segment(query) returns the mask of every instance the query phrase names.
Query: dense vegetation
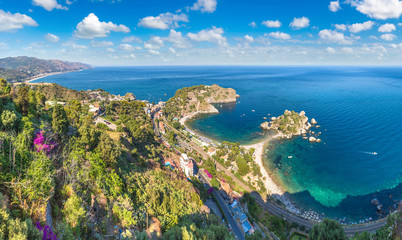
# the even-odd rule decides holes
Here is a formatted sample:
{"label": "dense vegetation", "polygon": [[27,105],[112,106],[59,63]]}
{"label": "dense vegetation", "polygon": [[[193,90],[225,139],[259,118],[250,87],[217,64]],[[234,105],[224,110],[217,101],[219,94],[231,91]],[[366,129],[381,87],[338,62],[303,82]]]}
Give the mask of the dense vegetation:
{"label": "dense vegetation", "polygon": [[266,129],[272,129],[277,130],[284,135],[291,136],[296,134],[300,134],[304,131],[302,130],[308,129],[308,119],[304,114],[304,112],[298,113],[292,110],[292,111],[285,110],[284,114],[276,118],[272,118],[272,120],[268,125],[268,122],[261,124],[261,128],[262,127]]}
{"label": "dense vegetation", "polygon": [[23,81],[38,75],[43,74],[56,72],[60,72],[73,71],[92,68],[89,65],[78,63],[69,62],[57,60],[44,60],[36,58],[30,57],[26,57],[22,56],[20,57],[11,57],[0,59],[0,77],[12,82],[18,82]]}
{"label": "dense vegetation", "polygon": [[205,212],[200,191],[184,178],[169,169],[161,168],[162,159],[169,153],[156,139],[149,116],[145,114],[143,102],[137,101],[125,101],[103,102],[108,118],[118,126],[117,131],[95,128],[92,117],[88,112],[88,107],[75,100],[68,101],[66,105],[45,106],[46,97],[35,88],[25,85],[13,86],[1,79],[0,89],[0,239],[104,239],[108,236],[118,237],[121,231],[121,237],[127,239],[145,239],[153,236],[168,239],[231,239],[229,232],[214,215]]}
{"label": "dense vegetation", "polygon": [[174,96],[167,101],[164,109],[164,113],[168,120],[172,122],[175,118],[179,119],[183,116],[191,114],[195,112],[217,112],[217,110],[209,103],[232,102],[236,101],[236,90],[229,88],[223,88],[215,84],[211,86],[200,85],[189,87],[187,87],[177,90]]}
{"label": "dense vegetation", "polygon": [[66,88],[56,84],[51,84],[53,83],[47,84],[37,84],[33,86],[33,89],[38,92],[39,92],[45,96],[47,100],[58,100],[62,101],[77,100],[85,100],[90,99],[90,96],[84,91],[79,91],[71,89]]}

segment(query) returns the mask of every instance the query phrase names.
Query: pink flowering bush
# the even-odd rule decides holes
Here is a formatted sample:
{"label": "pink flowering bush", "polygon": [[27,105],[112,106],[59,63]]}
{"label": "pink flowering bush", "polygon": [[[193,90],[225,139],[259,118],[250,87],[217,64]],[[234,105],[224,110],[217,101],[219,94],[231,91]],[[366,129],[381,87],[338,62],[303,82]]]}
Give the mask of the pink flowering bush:
{"label": "pink flowering bush", "polygon": [[210,179],[211,177],[212,179],[212,176],[208,171],[207,169],[204,169],[204,171]]}
{"label": "pink flowering bush", "polygon": [[55,145],[55,143],[53,142],[47,142],[45,137],[44,135],[44,131],[41,131],[35,136],[34,141],[34,146],[38,153],[39,152],[44,151],[45,153],[49,153],[54,149]]}

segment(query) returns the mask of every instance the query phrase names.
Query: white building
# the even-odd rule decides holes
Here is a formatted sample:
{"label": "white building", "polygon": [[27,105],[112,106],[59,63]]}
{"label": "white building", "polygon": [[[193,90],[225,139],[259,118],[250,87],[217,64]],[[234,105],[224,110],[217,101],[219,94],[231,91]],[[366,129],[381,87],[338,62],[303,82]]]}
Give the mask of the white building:
{"label": "white building", "polygon": [[194,165],[192,159],[191,159],[186,155],[188,154],[181,154],[180,161],[180,167],[183,171],[187,177],[191,177],[194,176]]}

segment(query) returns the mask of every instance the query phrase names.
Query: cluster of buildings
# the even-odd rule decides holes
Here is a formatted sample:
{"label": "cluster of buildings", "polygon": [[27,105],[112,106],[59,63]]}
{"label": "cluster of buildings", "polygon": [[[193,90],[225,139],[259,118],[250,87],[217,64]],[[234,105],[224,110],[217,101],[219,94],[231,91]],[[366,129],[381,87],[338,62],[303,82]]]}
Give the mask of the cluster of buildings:
{"label": "cluster of buildings", "polygon": [[180,157],[180,162],[176,162],[172,159],[165,159],[165,163],[164,164],[165,166],[169,166],[173,169],[179,169],[184,173],[187,178],[193,177],[194,176],[196,172],[195,169],[195,165],[192,159],[187,156],[187,154],[181,154]]}
{"label": "cluster of buildings", "polygon": [[156,104],[150,103],[150,102],[146,100],[142,100],[142,101],[145,105],[144,110],[148,115],[154,117],[152,118],[158,119],[162,117],[163,116],[163,112],[162,109],[165,105],[165,102],[161,101],[160,101]]}
{"label": "cluster of buildings", "polygon": [[253,234],[255,230],[248,219],[247,215],[244,212],[242,208],[237,200],[236,200],[230,205],[230,209],[232,213],[235,218],[236,222],[241,226],[245,234],[249,234],[249,235]]}
{"label": "cluster of buildings", "polygon": [[101,101],[117,101],[126,100],[133,101],[137,98],[132,93],[128,93],[124,96],[111,94],[107,92],[98,90],[91,91],[93,90],[87,90],[86,92],[90,97],[91,100],[95,99]]}

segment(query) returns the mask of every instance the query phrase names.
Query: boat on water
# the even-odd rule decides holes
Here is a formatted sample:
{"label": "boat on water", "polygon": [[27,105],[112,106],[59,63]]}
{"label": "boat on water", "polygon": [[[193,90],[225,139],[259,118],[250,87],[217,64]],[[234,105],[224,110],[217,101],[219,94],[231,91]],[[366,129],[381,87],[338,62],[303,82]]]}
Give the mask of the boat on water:
{"label": "boat on water", "polygon": [[379,154],[376,152],[371,153],[374,155],[375,155]]}
{"label": "boat on water", "polygon": [[293,156],[288,156],[289,159],[293,158]]}
{"label": "boat on water", "polygon": [[253,112],[255,112],[255,110],[250,110]]}

